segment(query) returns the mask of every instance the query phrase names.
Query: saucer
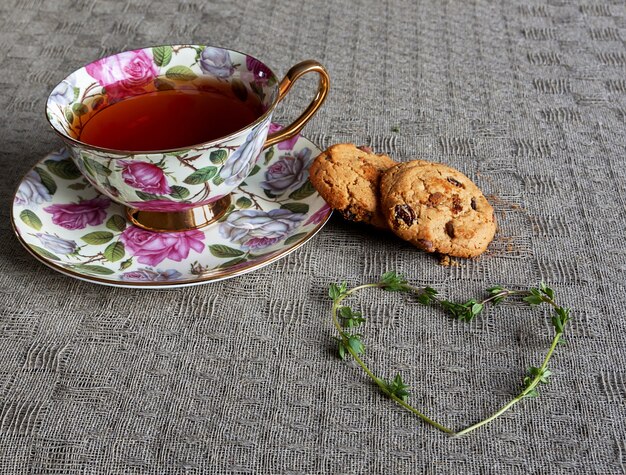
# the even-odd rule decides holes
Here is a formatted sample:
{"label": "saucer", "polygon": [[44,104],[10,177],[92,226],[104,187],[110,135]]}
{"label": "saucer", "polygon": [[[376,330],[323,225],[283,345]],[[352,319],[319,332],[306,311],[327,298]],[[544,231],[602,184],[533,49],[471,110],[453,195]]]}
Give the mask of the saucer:
{"label": "saucer", "polygon": [[306,243],[325,225],[332,211],[308,180],[308,169],[311,162],[321,151],[305,137],[297,137],[277,144],[262,152],[250,175],[231,195],[231,204],[226,214],[217,222],[201,230],[159,233],[144,230],[134,226],[128,220],[123,206],[98,193],[83,177],[74,165],[65,149],[50,154],[37,163],[22,179],[14,197],[11,217],[14,230],[21,244],[37,259],[53,269],[71,277],[99,284],[122,287],[145,288],[179,287],[226,279],[253,271],[284,257]]}

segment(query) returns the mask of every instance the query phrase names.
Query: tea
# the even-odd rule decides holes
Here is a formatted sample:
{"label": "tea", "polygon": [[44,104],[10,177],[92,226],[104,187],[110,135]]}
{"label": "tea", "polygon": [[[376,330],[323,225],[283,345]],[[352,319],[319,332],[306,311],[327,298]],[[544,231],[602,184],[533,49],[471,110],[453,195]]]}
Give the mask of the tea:
{"label": "tea", "polygon": [[258,96],[248,93],[245,102],[234,95],[228,83],[203,83],[192,89],[174,89],[150,92],[121,100],[82,118],[82,125],[78,138],[82,142],[99,147],[127,151],[152,151],[182,148],[212,141],[248,126],[263,114],[263,108]]}

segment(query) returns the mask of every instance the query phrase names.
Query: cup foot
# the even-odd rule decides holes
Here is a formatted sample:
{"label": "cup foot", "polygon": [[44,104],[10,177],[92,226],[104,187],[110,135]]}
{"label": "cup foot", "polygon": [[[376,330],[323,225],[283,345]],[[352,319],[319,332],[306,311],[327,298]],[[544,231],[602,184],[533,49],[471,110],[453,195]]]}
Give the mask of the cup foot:
{"label": "cup foot", "polygon": [[231,198],[229,194],[212,203],[183,211],[171,212],[164,212],[144,211],[133,208],[126,208],[126,214],[128,218],[134,225],[146,230],[157,232],[170,232],[183,231],[202,228],[209,225],[222,217],[226,212],[231,203]]}

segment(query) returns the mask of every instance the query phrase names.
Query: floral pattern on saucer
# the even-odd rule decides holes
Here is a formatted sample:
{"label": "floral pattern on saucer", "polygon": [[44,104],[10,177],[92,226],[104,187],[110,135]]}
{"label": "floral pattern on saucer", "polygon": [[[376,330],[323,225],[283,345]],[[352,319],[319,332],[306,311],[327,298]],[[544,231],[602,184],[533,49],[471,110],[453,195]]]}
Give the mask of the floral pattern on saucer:
{"label": "floral pattern on saucer", "polygon": [[[58,271],[88,281],[118,286],[153,287],[190,285],[236,276],[262,267],[287,254],[306,242],[324,225],[332,211],[308,181],[308,166],[319,150],[305,138],[299,137],[286,148],[284,142],[264,151],[243,183],[233,192],[231,205],[220,221],[200,230],[159,233],[147,231],[134,226],[127,220],[123,206],[98,193],[78,170],[65,150],[48,155],[23,177],[14,198],[12,217],[15,231],[23,245],[41,261]],[[127,167],[128,180],[139,180],[154,188],[164,186],[160,175],[150,168]],[[225,67],[219,58],[213,58],[213,67]]]}

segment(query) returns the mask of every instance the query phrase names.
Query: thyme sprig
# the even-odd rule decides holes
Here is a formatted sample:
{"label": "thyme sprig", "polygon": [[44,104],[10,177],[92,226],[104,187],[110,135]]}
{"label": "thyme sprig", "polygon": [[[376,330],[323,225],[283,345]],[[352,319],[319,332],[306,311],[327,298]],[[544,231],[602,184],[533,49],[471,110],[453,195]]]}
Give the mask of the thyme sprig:
{"label": "thyme sprig", "polygon": [[[561,306],[556,303],[554,291],[542,282],[539,287],[526,290],[513,290],[500,286],[495,286],[487,289],[488,296],[481,300],[471,299],[461,303],[451,301],[440,298],[437,291],[431,287],[416,287],[409,284],[404,278],[392,271],[383,274],[378,282],[360,285],[349,289],[347,283],[331,284],[329,288],[329,296],[332,300],[332,320],[339,334],[337,340],[339,356],[344,360],[350,355],[382,392],[401,406],[436,428],[452,436],[465,435],[494,420],[523,399],[537,397],[539,385],[548,384],[552,373],[547,367],[557,346],[564,341],[562,337],[566,326],[570,319],[570,309]],[[551,322],[554,329],[554,333],[550,347],[541,365],[537,367],[531,366],[523,379],[520,393],[490,416],[468,427],[455,431],[437,422],[409,403],[409,387],[404,383],[400,374],[396,374],[393,379],[387,380],[375,375],[365,363],[362,358],[366,350],[362,334],[353,331],[367,321],[362,314],[343,304],[344,300],[357,292],[369,288],[379,288],[386,291],[409,293],[414,295],[421,304],[439,306],[454,318],[464,322],[470,322],[484,310],[486,304],[496,305],[506,299],[515,296],[522,297],[525,302],[532,306],[547,304],[553,308]]]}

